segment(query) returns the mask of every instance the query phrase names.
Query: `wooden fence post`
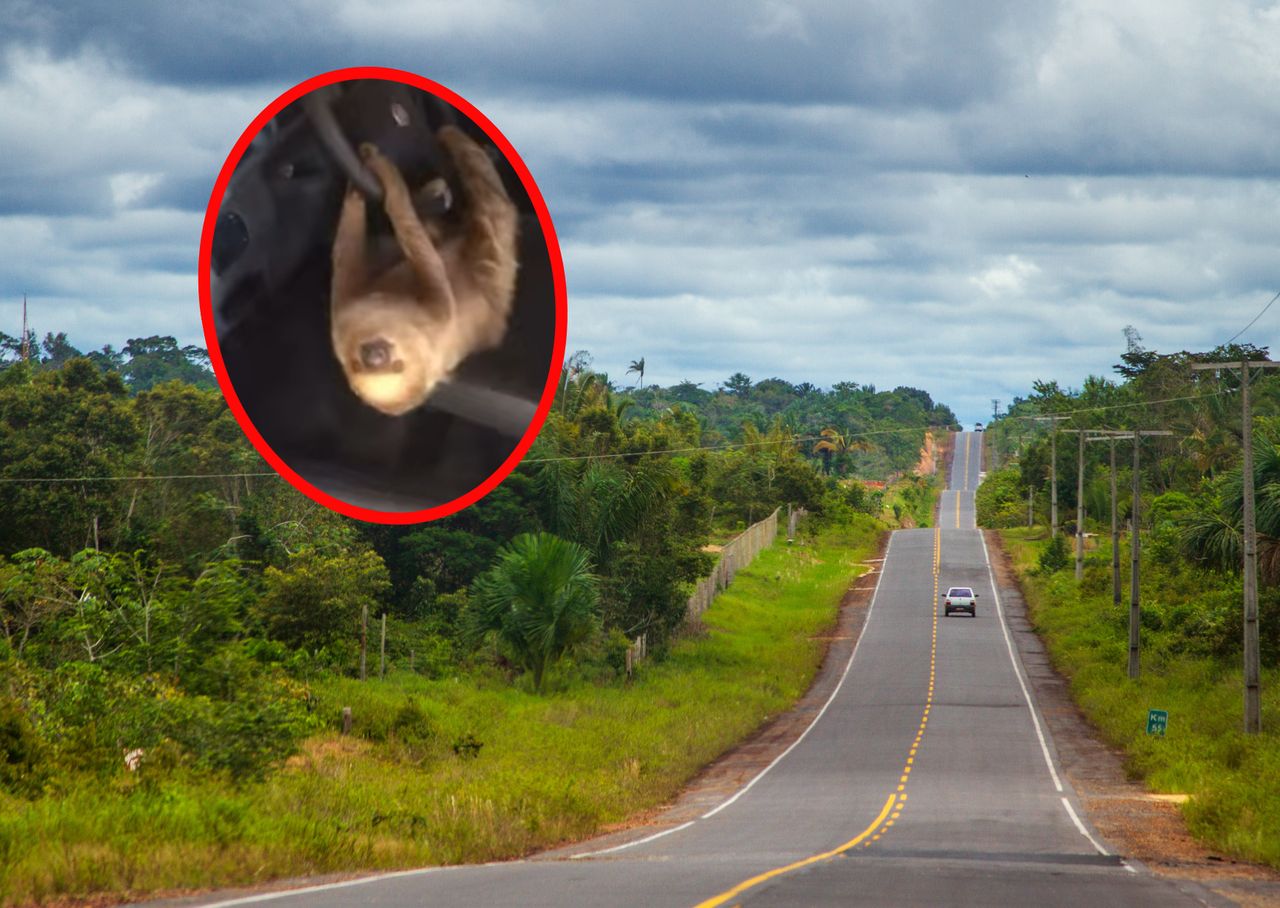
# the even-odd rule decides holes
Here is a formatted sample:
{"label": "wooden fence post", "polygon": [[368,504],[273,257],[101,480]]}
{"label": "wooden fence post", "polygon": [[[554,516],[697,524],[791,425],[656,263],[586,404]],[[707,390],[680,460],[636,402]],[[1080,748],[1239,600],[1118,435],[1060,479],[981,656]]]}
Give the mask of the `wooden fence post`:
{"label": "wooden fence post", "polygon": [[360,680],[363,681],[367,680],[367,658],[368,607],[367,603],[362,605],[361,622],[360,658],[359,670]]}

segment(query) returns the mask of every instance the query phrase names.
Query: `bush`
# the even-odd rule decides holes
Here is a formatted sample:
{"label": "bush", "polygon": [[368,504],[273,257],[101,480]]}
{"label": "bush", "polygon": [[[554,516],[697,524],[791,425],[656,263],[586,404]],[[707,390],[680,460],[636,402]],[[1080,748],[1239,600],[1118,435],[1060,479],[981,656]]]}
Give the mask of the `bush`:
{"label": "bush", "polygon": [[[387,622],[387,640],[386,644],[388,671],[412,669],[415,673],[433,678],[443,677],[456,668],[455,647],[452,637],[443,634],[438,623],[430,620],[406,621],[389,615]],[[370,650],[371,673],[376,673],[378,666],[376,648],[376,640],[372,640]],[[454,597],[458,594],[447,594],[439,597],[439,601]]]}
{"label": "bush", "polygon": [[[257,681],[263,670],[263,663],[254,658],[254,654],[265,654],[262,647],[236,644],[222,647],[208,657],[184,679],[184,687],[188,693],[224,699],[234,699],[244,691],[257,687]],[[270,645],[267,641],[255,642]]]}
{"label": "bush", "polygon": [[0,700],[0,787],[13,793],[26,796],[34,796],[40,793],[47,778],[47,749],[39,737],[21,704],[16,700],[5,698]]}
{"label": "bush", "polygon": [[976,492],[975,502],[978,525],[985,528],[1006,528],[1025,525],[1026,521],[1026,491],[1021,481],[1020,467],[1014,466],[1002,469],[987,475]]}
{"label": "bush", "polygon": [[1046,575],[1065,569],[1071,562],[1070,554],[1065,539],[1062,535],[1055,535],[1039,556],[1039,572]]}
{"label": "bush", "polygon": [[391,730],[397,739],[408,744],[424,744],[432,742],[437,736],[436,724],[414,698],[408,698],[395,714],[391,723]]}
{"label": "bush", "polygon": [[606,630],[599,630],[580,646],[566,663],[563,671],[558,674],[561,683],[567,685],[579,680],[598,685],[611,683],[625,674],[626,653],[633,642],[617,627]]}
{"label": "bush", "polygon": [[881,492],[871,493],[860,480],[830,480],[819,514],[823,525],[836,526],[848,523],[860,514],[873,515],[879,514],[884,507]]}
{"label": "bush", "polygon": [[156,748],[177,745],[184,757],[166,762],[212,772],[224,772],[236,779],[260,778],[270,766],[292,754],[299,739],[315,726],[305,689],[268,675],[237,648],[230,648],[208,661],[219,663],[219,669],[208,668],[202,678],[203,693],[191,693],[155,676],[121,678],[86,662],[64,665],[48,678],[41,696],[47,705],[42,723],[48,726],[47,735],[58,740],[57,759],[67,768],[107,775],[121,771],[124,752],[139,748],[147,752],[142,761],[153,765]]}
{"label": "bush", "polygon": [[287,700],[252,698],[223,702],[201,697],[185,697],[175,701],[175,708],[165,711],[157,729],[164,737],[175,741],[194,758],[195,766],[217,772],[225,772],[235,779],[258,779],[263,777],[267,769],[294,753],[298,741],[311,727],[305,711]]}

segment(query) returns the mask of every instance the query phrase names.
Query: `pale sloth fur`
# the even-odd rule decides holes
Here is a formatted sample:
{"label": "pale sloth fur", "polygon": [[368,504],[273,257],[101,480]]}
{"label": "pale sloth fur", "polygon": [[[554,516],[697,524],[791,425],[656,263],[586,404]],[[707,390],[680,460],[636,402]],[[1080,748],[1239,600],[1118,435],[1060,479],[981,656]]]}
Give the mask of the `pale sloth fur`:
{"label": "pale sloth fur", "polygon": [[517,266],[516,246],[518,215],[489,157],[475,142],[455,127],[443,127],[436,136],[453,161],[461,184],[462,227],[446,233],[439,224],[419,218],[409,190],[395,165],[370,145],[361,146],[361,156],[384,187],[384,206],[405,259],[376,277],[369,274],[365,197],[353,188],[347,189],[333,247],[331,326],[333,348],[352,390],[367,404],[388,415],[399,416],[421,405],[436,385],[472,353],[499,346],[506,332],[514,294]]}

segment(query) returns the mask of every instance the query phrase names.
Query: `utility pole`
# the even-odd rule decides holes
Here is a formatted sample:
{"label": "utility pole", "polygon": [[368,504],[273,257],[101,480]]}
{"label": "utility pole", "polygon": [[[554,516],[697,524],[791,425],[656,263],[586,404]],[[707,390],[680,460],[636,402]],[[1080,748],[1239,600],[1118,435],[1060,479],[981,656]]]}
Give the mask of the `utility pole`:
{"label": "utility pole", "polygon": [[1049,421],[1051,425],[1051,477],[1050,481],[1051,489],[1051,538],[1056,537],[1058,530],[1056,447],[1057,423],[1070,418],[1066,416],[1042,416],[1033,418],[1037,421]]}
{"label": "utility pole", "polygon": [[1084,447],[1086,440],[1086,434],[1092,434],[1093,430],[1081,429],[1065,429],[1064,432],[1077,434],[1078,438],[1077,504],[1075,543],[1075,579],[1078,583],[1083,580],[1084,526],[1085,517],[1084,508]]}
{"label": "utility pole", "polygon": [[1131,576],[1128,674],[1130,678],[1135,680],[1139,677],[1140,633],[1140,522],[1140,436],[1135,434],[1133,438],[1133,448],[1131,530]]}
{"label": "utility pole", "polygon": [[1133,438],[1133,433],[1128,430],[1104,429],[1092,429],[1093,438],[1084,439],[1088,442],[1107,442],[1111,447],[1111,602],[1120,605],[1120,498],[1116,491],[1116,443]]}
{"label": "utility pole", "polygon": [[1084,455],[1085,435],[1084,431],[1078,431],[1078,463],[1076,537],[1075,579],[1078,583],[1082,581],[1083,577],[1085,511],[1084,510]]}
{"label": "utility pole", "polygon": [[1243,628],[1245,707],[1245,730],[1247,734],[1259,734],[1261,729],[1260,668],[1258,625],[1257,576],[1257,544],[1256,531],[1253,444],[1253,426],[1249,395],[1250,369],[1280,368],[1280,363],[1268,361],[1253,361],[1243,360],[1239,362],[1192,364],[1193,371],[1237,369],[1241,372],[1242,431],[1243,463],[1242,467],[1243,497]]}
{"label": "utility pole", "polygon": [[[996,436],[991,436],[991,440],[989,445],[991,458],[990,470],[993,472],[999,469],[1000,464],[999,459],[999,440]],[[1000,399],[991,399],[992,405],[992,414],[991,421],[988,425],[988,436],[999,417],[999,411]],[[980,453],[981,451],[981,445],[986,439],[985,434],[980,444]]]}
{"label": "utility pole", "polygon": [[1056,457],[1056,421],[1051,428],[1051,538],[1057,536],[1058,532],[1057,482]]}
{"label": "utility pole", "polygon": [[1132,513],[1128,674],[1131,679],[1139,678],[1140,657],[1140,441],[1142,436],[1168,436],[1175,433],[1165,430],[1090,430],[1094,437],[1086,441],[1108,441],[1110,445],[1113,602],[1119,606],[1121,599],[1117,481],[1115,441],[1122,440],[1133,440]]}
{"label": "utility pole", "polygon": [[1108,432],[1101,435],[1086,440],[1090,442],[1103,441],[1109,442],[1110,452],[1110,499],[1111,521],[1111,548],[1113,599],[1113,604],[1120,605],[1122,600],[1120,569],[1117,480],[1116,451],[1116,440],[1133,438],[1131,434]]}
{"label": "utility pole", "polygon": [[1113,582],[1113,604],[1120,605],[1122,601],[1122,590],[1120,574],[1120,563],[1118,509],[1117,476],[1115,437],[1110,440],[1110,481],[1111,515],[1112,564]]}
{"label": "utility pole", "polygon": [[1140,633],[1140,444],[1142,436],[1168,436],[1174,433],[1164,430],[1136,430],[1129,434],[1133,441],[1133,456],[1131,536],[1131,573],[1129,639],[1129,658],[1128,671],[1130,679],[1137,679],[1139,675]]}

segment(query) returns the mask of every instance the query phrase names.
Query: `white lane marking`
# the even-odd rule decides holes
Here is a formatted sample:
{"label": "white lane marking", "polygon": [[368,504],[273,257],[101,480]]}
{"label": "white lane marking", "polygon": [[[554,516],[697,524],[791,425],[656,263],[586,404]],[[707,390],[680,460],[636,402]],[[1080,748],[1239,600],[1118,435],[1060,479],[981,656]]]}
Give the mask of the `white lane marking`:
{"label": "white lane marking", "polygon": [[[1062,793],[1064,788],[1052,760],[1042,728],[1040,718],[1022,676],[1021,668],[1015,654],[1011,638],[1000,601],[989,554],[982,531],[978,530],[987,564],[990,582],[1007,648],[1021,689],[1029,709],[1044,758],[1049,770],[1057,792]],[[1062,803],[1079,832],[1089,841],[1101,855],[1110,854],[1085,827],[1067,798],[1062,796]]]}
{"label": "white lane marking", "polygon": [[1039,717],[1022,674],[1014,649],[1001,604],[989,555],[982,532],[979,529],[978,534],[981,541],[988,570],[991,587],[1008,652],[1015,674],[1031,715],[1036,733],[1045,760],[1057,791],[1061,793],[1064,789],[1055,768],[1048,748]]}
{"label": "white lane marking", "polygon": [[[734,803],[766,775],[804,739],[823,716],[841,689],[859,649],[878,596],[880,581],[884,574],[883,568],[878,574],[874,592],[858,639],[835,688],[818,713],[797,739],[737,792],[725,801],[696,819],[707,819]],[[652,835],[603,850],[574,855],[574,859],[621,851],[691,827],[697,820],[692,820],[681,825]],[[887,564],[896,533],[891,533],[883,561]]]}
{"label": "white lane marking", "polygon": [[[347,887],[412,875],[432,873],[451,868],[433,867],[384,874],[347,881],[250,896],[208,904],[200,908],[229,908],[233,906],[274,900],[291,896]],[[835,688],[819,712],[796,741],[729,799],[697,819],[708,818],[733,803],[762,778],[802,741],[822,717],[842,687],[865,634],[860,632],[859,638]],[[573,855],[573,860],[620,851],[672,834],[692,826],[696,821],[692,820],[685,823],[634,841],[596,851]],[[877,600],[883,569],[878,574],[876,586],[863,623],[864,633]],[[887,563],[896,533],[892,532],[882,560]],[[502,862],[505,867],[524,861]],[[484,864],[467,866],[491,866]]]}
{"label": "white lane marking", "polygon": [[[709,818],[730,805],[748,791],[804,740],[809,733],[823,716],[840,691],[865,636],[878,596],[881,580],[886,570],[882,569],[878,577],[875,589],[857,641],[835,688],[819,712],[798,738],[741,789],[731,797],[699,818]],[[891,533],[885,556],[885,564],[887,564],[896,533]]]}
{"label": "white lane marking", "polygon": [[1067,798],[1065,796],[1060,799],[1064,807],[1070,816],[1079,832],[1091,842],[1100,854],[1105,855],[1110,854],[1086,828],[1078,816]]}
{"label": "white lane marking", "polygon": [[604,849],[572,855],[571,859],[579,859],[607,854],[656,840],[670,834],[680,831],[693,825],[695,821],[691,820],[680,825],[650,835],[640,839]]}
{"label": "white lane marking", "polygon": [[[453,868],[439,867],[432,867],[386,873],[338,882],[277,891],[241,897],[215,902],[201,904],[200,908],[228,908],[232,906],[244,905],[271,901],[319,892],[345,888],[404,877],[434,873]],[[473,865],[474,866],[497,866],[493,864]],[[504,864],[525,863],[521,862],[504,862]]]}

